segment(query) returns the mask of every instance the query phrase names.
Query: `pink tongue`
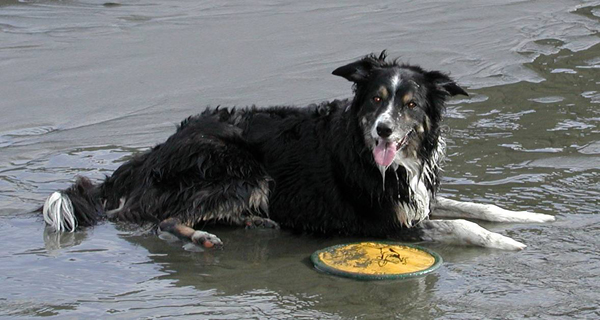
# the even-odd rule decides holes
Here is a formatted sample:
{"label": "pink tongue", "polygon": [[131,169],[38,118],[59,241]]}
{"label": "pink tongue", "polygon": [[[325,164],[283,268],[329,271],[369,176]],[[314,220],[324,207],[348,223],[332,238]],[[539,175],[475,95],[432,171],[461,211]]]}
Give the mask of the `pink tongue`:
{"label": "pink tongue", "polygon": [[397,144],[392,142],[388,142],[380,140],[377,144],[373,151],[374,158],[375,162],[381,166],[387,167],[393,162],[395,155],[397,151]]}

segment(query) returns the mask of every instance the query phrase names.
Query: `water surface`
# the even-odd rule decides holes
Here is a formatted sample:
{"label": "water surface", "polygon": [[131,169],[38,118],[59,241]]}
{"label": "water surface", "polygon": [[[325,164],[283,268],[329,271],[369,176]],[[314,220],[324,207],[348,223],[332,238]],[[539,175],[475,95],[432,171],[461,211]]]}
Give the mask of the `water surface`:
{"label": "water surface", "polygon": [[[102,318],[296,318],[359,319],[588,318],[600,318],[600,220],[598,213],[600,190],[600,72],[600,2],[596,1],[426,1],[346,1],[341,5],[312,1],[122,1],[30,1],[0,0],[0,197],[0,316],[11,317]],[[316,249],[358,239],[297,236],[284,231],[213,228],[225,243],[224,251],[188,252],[180,242],[166,242],[136,227],[107,223],[77,233],[60,236],[45,231],[42,219],[32,212],[50,192],[68,186],[77,174],[100,180],[133,155],[167,138],[181,119],[210,105],[302,105],[351,95],[349,83],[329,74],[333,69],[365,54],[385,49],[406,61],[449,72],[472,96],[451,101],[445,122],[449,148],[442,193],[451,198],[501,204],[514,210],[532,210],[557,216],[557,222],[546,224],[483,224],[488,228],[528,244],[526,251],[514,252],[425,244],[442,255],[446,263],[436,272],[423,278],[403,281],[359,282],[320,274],[312,269],[307,257]]]}

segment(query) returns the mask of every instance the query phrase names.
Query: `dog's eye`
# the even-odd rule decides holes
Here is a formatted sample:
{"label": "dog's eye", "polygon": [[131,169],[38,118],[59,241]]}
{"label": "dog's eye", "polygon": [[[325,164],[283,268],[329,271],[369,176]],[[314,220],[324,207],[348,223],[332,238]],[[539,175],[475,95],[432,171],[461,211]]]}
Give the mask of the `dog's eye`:
{"label": "dog's eye", "polygon": [[412,109],[416,107],[418,105],[413,101],[412,101],[408,103],[407,106],[408,108]]}
{"label": "dog's eye", "polygon": [[382,100],[382,98],[378,96],[374,96],[376,97],[373,97],[373,101],[376,103],[380,103]]}

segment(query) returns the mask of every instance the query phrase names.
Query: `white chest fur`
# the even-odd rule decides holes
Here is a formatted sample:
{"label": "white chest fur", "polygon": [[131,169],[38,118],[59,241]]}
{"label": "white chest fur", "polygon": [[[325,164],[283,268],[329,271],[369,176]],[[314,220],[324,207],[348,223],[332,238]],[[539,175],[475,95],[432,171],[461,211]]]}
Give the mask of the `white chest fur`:
{"label": "white chest fur", "polygon": [[414,222],[419,222],[426,218],[430,214],[433,191],[427,187],[435,184],[436,175],[445,156],[445,149],[446,145],[444,139],[440,137],[436,148],[429,159],[420,159],[417,157],[407,157],[403,152],[399,152],[394,160],[396,165],[406,168],[406,176],[409,195],[408,193],[409,202],[400,201],[396,209],[396,214],[399,221],[404,225],[411,227]]}

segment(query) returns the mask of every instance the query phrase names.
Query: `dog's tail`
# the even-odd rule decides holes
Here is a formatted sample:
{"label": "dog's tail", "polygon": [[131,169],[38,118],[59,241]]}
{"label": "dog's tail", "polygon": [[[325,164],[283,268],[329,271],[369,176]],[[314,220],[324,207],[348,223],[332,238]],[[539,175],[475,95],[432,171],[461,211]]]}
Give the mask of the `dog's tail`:
{"label": "dog's tail", "polygon": [[100,195],[100,186],[93,184],[89,179],[82,177],[78,177],[76,181],[72,186],[65,190],[52,193],[46,200],[41,210],[45,221],[48,225],[54,228],[57,232],[61,232],[65,231],[72,232],[79,226],[85,227],[93,225],[105,216]]}

